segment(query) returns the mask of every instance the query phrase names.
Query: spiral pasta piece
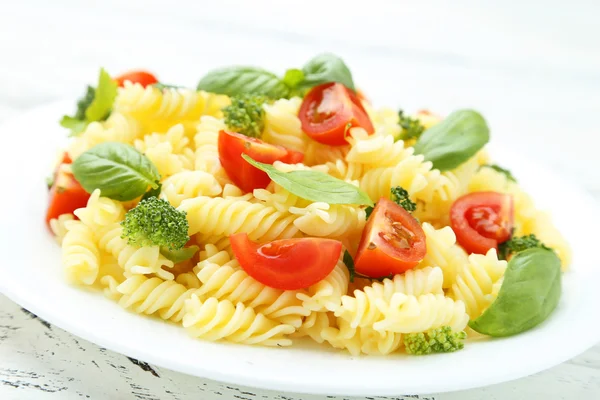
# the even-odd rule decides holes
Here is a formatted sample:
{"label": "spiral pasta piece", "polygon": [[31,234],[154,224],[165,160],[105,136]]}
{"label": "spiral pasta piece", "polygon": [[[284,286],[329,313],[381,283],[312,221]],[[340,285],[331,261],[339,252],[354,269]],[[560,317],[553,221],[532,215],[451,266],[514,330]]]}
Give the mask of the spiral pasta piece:
{"label": "spiral pasta piece", "polygon": [[185,313],[183,317],[183,325],[192,337],[213,341],[224,339],[235,343],[252,344],[259,344],[269,346],[289,346],[293,342],[285,336],[293,333],[296,329],[290,325],[277,323],[251,308],[239,303],[235,305],[226,299],[220,301],[215,298],[209,298],[204,301],[194,294],[185,303]]}
{"label": "spiral pasta piece", "polygon": [[430,267],[419,270],[409,270],[400,275],[395,275],[393,279],[384,278],[383,282],[373,282],[372,286],[367,286],[360,290],[355,290],[352,296],[347,295],[342,297],[341,302],[341,307],[336,310],[335,315],[348,322],[352,328],[363,327],[370,327],[385,317],[377,306],[377,301],[382,301],[389,304],[393,295],[397,293],[413,296],[420,296],[426,294],[443,294],[442,286],[443,278],[442,270],[438,267]]}
{"label": "spiral pasta piece", "polygon": [[344,158],[350,149],[350,145],[338,146],[332,146],[320,143],[309,138],[308,140],[304,154],[304,158],[303,162],[307,165],[311,166],[324,164],[335,161],[335,160]]}
{"label": "spiral pasta piece", "polygon": [[233,198],[213,198],[202,196],[191,199],[184,200],[178,209],[186,211],[189,224],[189,236],[200,232],[206,235],[218,235],[227,236],[235,233],[246,232],[251,240],[271,241],[277,239],[294,237],[298,233],[298,229],[293,223],[295,216],[280,212],[272,207]]}
{"label": "spiral pasta piece", "polygon": [[394,293],[388,303],[383,299],[376,299],[376,304],[384,318],[373,324],[373,328],[378,331],[384,331],[400,333],[415,333],[422,332],[448,325],[454,331],[462,331],[467,325],[469,317],[466,312],[464,303],[459,300],[454,300],[441,294],[425,294],[418,296],[407,295],[403,293]]}
{"label": "spiral pasta piece", "polygon": [[289,212],[298,217],[294,219],[294,225],[302,232],[309,236],[328,237],[335,237],[350,236],[362,231],[366,223],[366,213],[364,209],[357,206],[340,204],[330,204],[323,202],[314,202],[305,207],[293,207],[289,208]]}
{"label": "spiral pasta piece", "polygon": [[175,322],[180,322],[183,318],[185,301],[190,298],[196,289],[189,289],[185,286],[173,281],[166,281],[156,277],[148,278],[141,275],[135,275],[128,278],[117,287],[117,291],[123,295],[118,302],[123,308],[130,309],[136,313],[150,315],[157,315],[161,318]]}
{"label": "spiral pasta piece", "polygon": [[161,198],[166,199],[169,203],[175,207],[179,206],[183,200],[189,199],[200,196],[206,196],[211,197],[218,196],[222,191],[222,187],[213,175],[203,171],[193,171],[185,170],[167,178],[163,183],[161,194]]}
{"label": "spiral pasta piece", "polygon": [[351,146],[349,151],[345,158],[346,162],[353,163],[362,164],[371,168],[392,166],[412,155],[412,151],[404,148],[404,143],[401,141],[395,141],[393,136],[387,134],[383,131],[377,131],[370,136],[363,128],[351,128],[349,138],[347,139]]}
{"label": "spiral pasta piece", "polygon": [[455,281],[458,273],[468,262],[467,254],[461,247],[456,244],[456,237],[451,227],[447,226],[440,229],[436,229],[430,224],[425,222],[422,226],[426,239],[427,252],[424,258],[419,264],[417,268],[421,268],[440,267],[443,273],[443,288],[450,288]]}
{"label": "spiral pasta piece", "polygon": [[384,355],[389,354],[399,349],[402,343],[402,334],[388,331],[377,331],[370,327],[353,328],[346,320],[337,317],[337,327],[330,326],[325,328],[321,333],[322,338],[335,348],[348,350],[352,355],[357,356],[362,353],[372,355]]}
{"label": "spiral pasta piece", "polygon": [[68,213],[66,214],[61,214],[58,218],[54,218],[49,221],[49,225],[55,239],[60,246],[68,230],[65,225],[69,221],[75,220],[73,214]]}
{"label": "spiral pasta piece", "polygon": [[101,197],[101,193],[99,189],[95,189],[92,193],[87,203],[86,207],[75,210],[74,213],[83,223],[95,232],[104,227],[123,220],[125,216],[125,210],[123,206],[120,202],[105,197]]}
{"label": "spiral pasta piece", "polygon": [[67,280],[72,283],[87,285],[92,285],[95,281],[98,275],[100,260],[100,253],[97,245],[95,241],[93,230],[80,221],[73,220],[65,222],[65,227],[67,230],[62,242],[62,262]]}
{"label": "spiral pasta piece", "polygon": [[333,270],[327,277],[308,288],[306,292],[299,292],[296,297],[301,300],[303,307],[312,311],[335,311],[341,306],[342,296],[347,293],[349,281],[349,272],[343,261],[343,251],[341,256]]}
{"label": "spiral pasta piece", "polygon": [[336,319],[332,312],[318,311],[312,311],[303,321],[301,325],[294,334],[290,336],[294,338],[307,337],[318,343],[323,343],[325,340],[322,333],[329,327],[337,327]]}
{"label": "spiral pasta piece", "polygon": [[494,293],[494,284],[498,282],[503,276],[507,266],[507,262],[503,260],[499,260],[497,256],[496,250],[492,248],[488,251],[486,255],[476,254],[471,254],[468,258],[468,262],[457,274],[455,282],[448,293],[448,296],[453,299],[462,301],[465,305],[467,314],[473,319],[477,318],[496,298],[491,294]]}
{"label": "spiral pasta piece", "polygon": [[281,99],[276,101],[272,104],[265,104],[263,107],[265,111],[265,126],[262,138],[266,142],[282,146],[296,151],[305,152],[309,138],[302,130],[301,123],[298,117],[298,112],[302,99],[298,97],[288,99]]}

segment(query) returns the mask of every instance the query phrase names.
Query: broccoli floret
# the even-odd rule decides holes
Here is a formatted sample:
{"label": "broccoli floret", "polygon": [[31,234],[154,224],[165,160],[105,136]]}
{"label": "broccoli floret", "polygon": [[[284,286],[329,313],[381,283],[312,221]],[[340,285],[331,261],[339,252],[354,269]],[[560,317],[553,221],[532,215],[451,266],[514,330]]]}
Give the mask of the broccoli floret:
{"label": "broccoli floret", "polygon": [[264,128],[264,119],[265,113],[263,106],[269,99],[264,96],[248,94],[231,97],[231,105],[223,108],[223,112],[226,125],[231,130],[245,135],[251,137],[260,138]]}
{"label": "broccoli floret", "polygon": [[85,120],[86,118],[85,113],[87,109],[91,104],[95,98],[96,90],[94,87],[88,85],[84,96],[78,100],[77,105],[77,109],[74,118],[78,120]]}
{"label": "broccoli floret", "polygon": [[189,226],[186,217],[186,213],[178,210],[172,206],[169,202],[155,197],[151,197],[141,201],[136,207],[127,212],[125,219],[121,224],[123,227],[123,233],[121,237],[128,240],[128,244],[142,247],[147,246],[160,246],[172,250],[179,250],[189,241],[188,230]]}
{"label": "broccoli floret", "polygon": [[425,129],[425,128],[418,119],[412,118],[404,114],[404,110],[399,110],[399,124],[402,129],[402,131],[398,139],[404,140],[417,139],[421,136]]}
{"label": "broccoli floret", "polygon": [[501,243],[498,247],[499,251],[499,258],[506,260],[511,254],[520,252],[527,249],[534,248],[541,248],[549,250],[552,250],[538,239],[534,234],[524,236],[514,237],[505,242]]}
{"label": "broccoli floret", "polygon": [[464,348],[464,341],[467,335],[464,331],[457,332],[453,332],[448,325],[422,333],[412,333],[404,335],[404,343],[407,353],[415,355],[425,355],[435,353],[444,353],[453,352]]}
{"label": "broccoli floret", "polygon": [[409,193],[403,188],[399,186],[391,187],[391,199],[396,203],[402,207],[409,212],[414,212],[416,209],[416,203],[412,202],[409,197]]}

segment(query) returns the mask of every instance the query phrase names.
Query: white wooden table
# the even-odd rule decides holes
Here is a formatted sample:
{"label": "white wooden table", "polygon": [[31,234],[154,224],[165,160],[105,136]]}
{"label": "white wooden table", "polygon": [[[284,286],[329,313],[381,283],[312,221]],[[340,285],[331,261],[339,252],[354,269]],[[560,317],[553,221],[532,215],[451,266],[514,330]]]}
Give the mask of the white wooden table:
{"label": "white wooden table", "polygon": [[[209,68],[235,63],[262,65],[278,70],[300,65],[319,51],[329,50],[341,54],[352,68],[357,83],[379,103],[413,109],[423,107],[444,110],[467,106],[477,107],[492,125],[495,141],[518,146],[520,152],[541,160],[579,183],[600,199],[600,162],[598,158],[600,102],[600,3],[593,1],[496,2],[438,1],[426,5],[378,0],[368,2],[274,1],[169,2],[169,6],[158,1],[101,2],[28,0],[19,2],[0,1],[0,122],[24,110],[49,101],[80,94],[84,85],[95,78],[99,65],[114,73],[141,66],[156,71],[164,82],[192,84]],[[0,295],[0,399],[77,399],[239,399],[318,400],[326,397],[276,393],[235,387],[180,374],[128,358],[99,347],[52,326]],[[479,399],[600,399],[600,346],[564,364],[531,377],[486,388],[457,393],[396,397],[402,399],[474,400]]]}

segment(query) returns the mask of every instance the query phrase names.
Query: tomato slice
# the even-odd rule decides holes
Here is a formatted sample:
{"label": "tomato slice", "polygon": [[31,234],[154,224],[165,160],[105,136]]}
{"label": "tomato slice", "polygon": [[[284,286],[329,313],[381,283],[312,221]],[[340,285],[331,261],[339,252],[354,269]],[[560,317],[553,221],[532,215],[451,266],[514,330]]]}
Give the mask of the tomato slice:
{"label": "tomato slice", "polygon": [[63,171],[59,168],[56,173],[54,182],[50,190],[50,195],[49,205],[46,216],[47,224],[51,219],[58,218],[61,214],[72,213],[77,209],[86,206],[90,196],[70,173]]}
{"label": "tomato slice", "polygon": [[489,249],[493,248],[497,249],[499,244],[508,240],[511,236],[513,224],[513,200],[511,195],[495,192],[475,192],[463,196],[457,199],[452,206],[450,213],[450,221],[459,243],[468,253],[486,254]]}
{"label": "tomato slice", "polygon": [[301,238],[277,240],[266,244],[261,244],[250,241],[246,233],[240,233],[229,236],[233,252],[240,265],[248,274],[259,282],[271,287],[284,290],[295,290],[309,287],[325,278],[335,267],[342,251],[342,243],[336,240],[320,238]]}
{"label": "tomato slice", "polygon": [[149,72],[141,70],[133,70],[135,71],[130,71],[118,76],[118,77],[114,78],[118,83],[119,87],[123,87],[125,81],[130,81],[133,83],[138,83],[145,87],[159,82],[154,75]]}
{"label": "tomato slice", "polygon": [[360,100],[354,92],[339,83],[327,83],[315,87],[308,92],[303,101],[299,110],[299,117],[304,132],[314,140],[326,144],[336,146],[347,144],[346,137],[348,126],[355,127],[361,126],[370,134],[374,134],[374,127]]}
{"label": "tomato slice", "polygon": [[424,231],[417,220],[403,208],[389,199],[381,198],[378,202],[369,218],[363,233],[355,259],[355,270],[364,275],[377,278],[393,274],[402,273],[414,267],[425,257],[427,249]]}
{"label": "tomato slice", "polygon": [[280,161],[291,164],[302,162],[304,156],[303,153],[291,150],[281,146],[269,144],[258,139],[249,137],[238,133],[222,130],[219,134],[218,146],[220,161],[231,180],[244,191],[249,192],[257,188],[264,188],[269,184],[271,180],[266,173],[258,169],[250,164],[242,158],[242,154],[246,154],[255,160],[263,163],[272,164],[276,161]]}

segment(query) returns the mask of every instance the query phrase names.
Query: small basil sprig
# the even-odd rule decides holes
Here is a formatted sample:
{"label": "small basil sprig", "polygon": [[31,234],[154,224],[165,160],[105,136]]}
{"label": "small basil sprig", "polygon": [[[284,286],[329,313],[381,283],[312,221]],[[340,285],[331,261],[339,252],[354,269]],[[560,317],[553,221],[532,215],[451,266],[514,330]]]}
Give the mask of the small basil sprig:
{"label": "small basil sprig", "polygon": [[106,142],[93,147],[79,156],[72,164],[72,170],[75,178],[89,194],[99,188],[104,196],[115,200],[126,201],[134,199],[144,194],[149,187],[155,189],[159,187],[160,176],[154,164],[144,155],[131,146],[126,144],[114,142]]}
{"label": "small basil sprig", "polygon": [[470,327],[477,332],[491,336],[501,337],[514,335],[529,330],[545,320],[557,306],[561,295],[561,268],[560,260],[553,251],[540,248],[533,248],[517,253],[510,261],[504,276],[504,281],[501,287],[497,298],[487,310],[479,317],[469,323]]}
{"label": "small basil sprig", "polygon": [[242,154],[243,158],[252,165],[265,172],[276,183],[297,196],[311,201],[320,202],[325,202],[329,204],[340,204],[373,205],[373,202],[365,192],[353,185],[324,173],[316,171],[301,171],[281,172],[271,165],[258,162],[254,160],[246,154]]}
{"label": "small basil sprig", "polygon": [[293,68],[287,70],[283,78],[280,78],[275,74],[261,68],[245,66],[235,66],[217,69],[209,72],[198,83],[197,89],[231,96],[243,94],[254,94],[267,96],[273,99],[286,98],[296,95],[301,95],[314,86],[329,82],[339,82],[351,89],[355,89],[350,71],[342,59],[332,54],[326,53],[315,57],[305,64],[301,70]]}
{"label": "small basil sprig", "polygon": [[60,125],[71,130],[71,136],[77,136],[84,130],[90,122],[106,120],[111,112],[114,101],[117,95],[118,85],[116,81],[115,82],[105,69],[101,68],[96,89],[88,85],[86,93],[77,103],[77,109],[74,116],[63,116],[60,122]]}
{"label": "small basil sprig", "polygon": [[441,170],[448,170],[456,168],[476,154],[489,140],[489,129],[485,120],[479,113],[473,110],[459,110],[452,113],[442,121],[428,129],[421,135],[414,146],[415,153],[424,155],[426,161],[431,161],[434,168]]}

